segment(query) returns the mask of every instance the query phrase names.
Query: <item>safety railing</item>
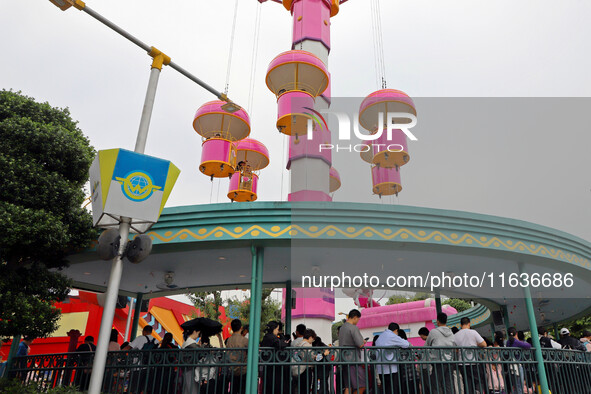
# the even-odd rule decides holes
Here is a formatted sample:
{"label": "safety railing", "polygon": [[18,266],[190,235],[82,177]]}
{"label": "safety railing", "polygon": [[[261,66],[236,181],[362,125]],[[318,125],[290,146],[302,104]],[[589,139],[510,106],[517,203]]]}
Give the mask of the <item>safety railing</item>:
{"label": "safety railing", "polygon": [[[259,352],[259,393],[269,394],[308,393],[322,394],[343,393],[347,388],[349,393],[403,393],[464,394],[539,393],[539,373],[534,351],[515,348],[491,347],[486,348],[434,347],[388,348],[368,347],[361,349],[338,347],[300,347],[281,349],[261,348]],[[198,348],[181,350],[158,350],[109,352],[102,391],[106,393],[246,393],[247,349]],[[24,383],[37,385],[40,391],[59,386],[75,385],[84,391],[88,386],[93,353],[77,353],[42,355],[14,358],[10,374]],[[543,355],[548,383],[553,394],[580,394],[591,393],[591,353],[567,350],[543,349]]]}

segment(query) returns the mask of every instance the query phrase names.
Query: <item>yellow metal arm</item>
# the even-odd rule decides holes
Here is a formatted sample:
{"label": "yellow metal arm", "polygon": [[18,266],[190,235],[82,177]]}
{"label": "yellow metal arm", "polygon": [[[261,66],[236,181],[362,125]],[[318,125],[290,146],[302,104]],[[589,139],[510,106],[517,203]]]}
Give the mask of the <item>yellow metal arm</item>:
{"label": "yellow metal arm", "polygon": [[156,48],[151,46],[151,50],[147,53],[153,58],[152,67],[152,68],[156,68],[160,70],[161,70],[163,65],[167,65],[171,63],[171,58]]}

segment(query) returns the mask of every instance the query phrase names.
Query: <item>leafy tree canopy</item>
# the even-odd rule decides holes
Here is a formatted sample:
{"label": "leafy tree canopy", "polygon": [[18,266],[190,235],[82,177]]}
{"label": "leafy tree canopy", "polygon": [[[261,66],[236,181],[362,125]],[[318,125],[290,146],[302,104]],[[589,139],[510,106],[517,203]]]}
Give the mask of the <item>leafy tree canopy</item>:
{"label": "leafy tree canopy", "polygon": [[[580,338],[585,330],[591,331],[591,315],[588,315],[581,318],[576,319],[565,322],[558,325],[559,329],[564,327],[568,328],[571,335],[577,338]],[[548,332],[555,336],[554,326],[550,326],[545,328],[547,328]]]}
{"label": "leafy tree canopy", "polygon": [[189,299],[193,302],[194,306],[200,311],[199,317],[204,317],[209,318],[215,320],[219,320],[221,313],[219,309],[223,304],[221,295],[221,291],[214,291],[212,292],[197,292],[188,294]]}
{"label": "leafy tree canopy", "polygon": [[462,312],[472,307],[471,303],[463,299],[454,298],[450,298],[445,300],[441,303],[444,305],[449,305],[457,310],[458,313]]}
{"label": "leafy tree canopy", "polygon": [[[428,293],[415,293],[415,296],[410,297],[403,295],[394,295],[390,297],[386,303],[386,305],[390,305],[409,302],[414,301],[418,301],[433,297]],[[458,313],[466,310],[471,308],[473,306],[465,300],[456,298],[449,298],[442,301],[442,305],[449,305],[456,309]]]}
{"label": "leafy tree canopy", "polygon": [[69,281],[60,274],[46,268],[60,268],[67,264],[66,257],[69,252],[87,247],[98,234],[92,227],[91,216],[82,206],[85,197],[83,188],[88,178],[88,171],[95,153],[88,140],[70,117],[68,109],[53,108],[47,103],[37,103],[33,99],[11,91],[1,90],[0,95],[0,189],[0,306],[0,336],[12,336],[20,334],[44,337],[56,329],[59,313],[50,304],[64,299],[67,294]]}
{"label": "leafy tree canopy", "polygon": [[[215,320],[219,320],[220,314],[219,309],[221,306],[234,309],[238,319],[240,319],[243,325],[249,324],[250,320],[250,297],[243,301],[235,298],[231,299],[223,300],[220,291],[212,292],[199,292],[187,294],[196,307],[201,312],[200,316],[210,318]],[[268,322],[273,320],[280,321],[281,317],[281,304],[277,301],[270,297],[274,289],[266,288],[262,292],[261,327],[263,329]]]}
{"label": "leafy tree canopy", "polygon": [[409,302],[416,301],[424,300],[432,297],[432,295],[428,293],[424,293],[418,292],[420,293],[415,293],[414,296],[398,295],[394,295],[390,297],[389,298],[386,303],[386,305],[390,305]]}

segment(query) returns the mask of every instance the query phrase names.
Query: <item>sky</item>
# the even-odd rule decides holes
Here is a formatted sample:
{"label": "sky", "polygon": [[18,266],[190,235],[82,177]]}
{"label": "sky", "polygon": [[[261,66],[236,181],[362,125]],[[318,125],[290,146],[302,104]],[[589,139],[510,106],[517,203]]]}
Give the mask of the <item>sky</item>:
{"label": "sky", "polygon": [[[576,98],[578,123],[560,127],[560,114],[552,117],[545,111],[527,113],[534,118],[552,120],[554,125],[539,135],[534,128],[519,128],[508,134],[503,124],[498,127],[509,148],[493,157],[483,141],[498,141],[490,130],[454,131],[454,127],[424,129],[419,141],[410,145],[412,160],[403,171],[404,190],[398,199],[379,200],[368,191],[365,201],[465,210],[521,219],[554,227],[591,241],[591,182],[589,178],[591,138],[583,120],[591,92],[591,57],[589,50],[591,3],[580,0],[551,1],[539,0],[474,2],[466,0],[437,1],[429,0],[401,1],[381,0],[381,16],[388,87],[401,89],[420,102],[432,98]],[[0,1],[0,29],[3,60],[0,64],[0,88],[15,90],[58,107],[67,107],[96,150],[119,147],[133,149],[146,90],[151,60],[143,51],[82,12],[73,9],[63,12],[46,0]],[[226,1],[88,0],[87,5],[147,43],[157,47],[190,72],[222,91],[225,85],[235,1]],[[263,141],[270,150],[271,165],[260,173],[259,199],[263,201],[285,200],[289,189],[289,174],[285,169],[286,138],[275,130],[277,103],[264,82],[267,65],[280,52],[291,49],[291,17],[279,3],[239,0],[229,84],[229,97],[247,109],[252,119],[252,137]],[[212,182],[198,171],[201,140],[191,127],[196,108],[215,97],[173,70],[165,67],[161,74],[145,153],[173,161],[182,171],[167,206],[226,202],[227,180]],[[331,52],[329,62],[333,97],[363,97],[377,89],[369,1],[349,0],[331,21]],[[259,41],[251,90],[255,21],[258,6],[261,12]],[[544,162],[543,150],[557,152],[559,159]],[[506,162],[502,173],[495,173],[494,160]],[[454,152],[449,162],[439,153],[443,151]],[[334,201],[346,201],[349,196],[337,193]],[[455,144],[461,136],[461,149]]]}

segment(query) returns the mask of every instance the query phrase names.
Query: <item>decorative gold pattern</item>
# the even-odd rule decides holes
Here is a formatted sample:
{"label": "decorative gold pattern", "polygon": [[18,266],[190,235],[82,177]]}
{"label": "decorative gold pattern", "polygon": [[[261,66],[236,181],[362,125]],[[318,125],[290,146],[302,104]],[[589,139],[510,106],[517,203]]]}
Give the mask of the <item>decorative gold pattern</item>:
{"label": "decorative gold pattern", "polygon": [[269,230],[258,225],[254,225],[247,228],[237,227],[232,231],[220,226],[209,229],[201,228],[196,233],[188,229],[182,229],[175,233],[167,231],[162,235],[154,231],[148,233],[151,237],[165,243],[173,241],[177,238],[184,239],[190,237],[196,240],[204,240],[211,237],[220,238],[226,235],[237,240],[249,234],[251,237],[268,236],[276,238],[287,234],[291,236],[301,233],[309,238],[317,238],[323,236],[333,237],[339,235],[350,239],[359,238],[363,239],[372,238],[380,238],[386,240],[391,240],[398,238],[405,240],[411,238],[420,242],[427,242],[432,241],[457,245],[463,244],[470,245],[477,245],[483,247],[491,247],[512,251],[528,252],[533,255],[541,255],[563,260],[590,268],[591,264],[586,258],[582,258],[574,254],[541,245],[536,245],[508,239],[503,240],[497,237],[477,236],[466,233],[461,235],[454,233],[449,236],[437,230],[428,233],[422,229],[416,233],[404,227],[393,232],[393,229],[387,228],[381,231],[369,226],[357,227],[347,227],[345,231],[333,225],[329,225],[322,228],[311,226],[307,229],[298,225],[292,224],[284,227],[275,225]]}

